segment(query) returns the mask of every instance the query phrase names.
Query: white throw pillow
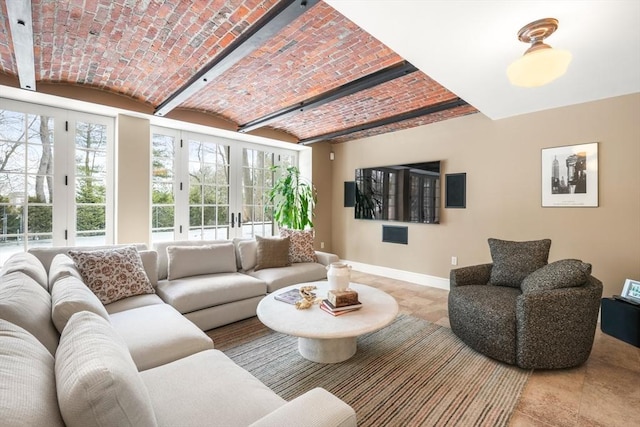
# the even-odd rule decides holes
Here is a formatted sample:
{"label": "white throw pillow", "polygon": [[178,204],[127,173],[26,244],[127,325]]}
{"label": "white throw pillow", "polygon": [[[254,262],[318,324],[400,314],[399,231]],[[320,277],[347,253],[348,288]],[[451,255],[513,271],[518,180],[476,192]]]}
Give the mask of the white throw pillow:
{"label": "white throw pillow", "polygon": [[73,314],[82,311],[88,311],[98,315],[109,321],[109,315],[106,309],[95,294],[78,278],[71,276],[67,276],[56,281],[53,286],[51,294],[51,302],[52,306],[51,313],[51,318],[57,330],[62,333],[67,323]]}
{"label": "white throw pillow", "polygon": [[59,407],[65,423],[68,427],[117,426],[153,426],[157,424],[149,396],[125,343],[106,320],[95,314],[85,311],[77,313],[72,316],[63,332],[55,359],[55,372]]}
{"label": "white throw pillow", "polygon": [[232,242],[219,243],[221,244],[197,246],[167,246],[168,266],[168,279],[173,280],[181,278],[207,274],[228,273],[237,271],[234,246]]}
{"label": "white throw pillow", "polygon": [[153,250],[143,250],[139,252],[144,268],[147,276],[151,284],[154,288],[157,286],[158,280],[158,255],[157,251]]}
{"label": "white throw pillow", "polygon": [[4,275],[0,279],[0,319],[8,321],[26,330],[34,336],[54,355],[58,344],[59,335],[51,320],[51,296],[41,285],[28,275],[18,270]]}
{"label": "white throw pillow", "polygon": [[54,358],[39,341],[25,330],[7,321],[0,320],[0,360],[2,361],[0,395],[0,425],[7,427],[30,426],[64,426],[58,406],[54,368]]}
{"label": "white throw pillow", "polygon": [[257,260],[257,244],[256,240],[250,239],[252,240],[245,240],[238,242],[237,246],[241,264],[241,269],[244,271],[248,271],[252,269],[256,266]]}
{"label": "white throw pillow", "polygon": [[49,291],[51,292],[56,281],[64,277],[73,276],[82,281],[82,277],[73,260],[66,254],[57,254],[51,262],[49,270]]}
{"label": "white throw pillow", "polygon": [[74,261],[82,276],[84,283],[97,295],[101,302],[105,305],[124,298],[137,295],[156,293],[147,276],[138,251],[133,245],[120,248],[89,251],[81,251],[69,250],[68,254]]}
{"label": "white throw pillow", "polygon": [[14,254],[7,259],[2,266],[0,274],[3,275],[9,274],[16,271],[20,271],[34,279],[44,289],[48,291],[49,290],[47,272],[45,268],[38,258],[32,254],[27,252],[20,252]]}

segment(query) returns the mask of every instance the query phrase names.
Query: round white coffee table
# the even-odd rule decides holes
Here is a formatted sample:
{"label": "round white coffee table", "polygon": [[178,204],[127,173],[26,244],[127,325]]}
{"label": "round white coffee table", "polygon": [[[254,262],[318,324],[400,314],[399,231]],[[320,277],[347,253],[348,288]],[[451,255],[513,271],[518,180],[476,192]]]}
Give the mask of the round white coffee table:
{"label": "round white coffee table", "polygon": [[353,356],[357,350],[357,336],[383,328],[396,318],[399,308],[394,298],[381,290],[361,284],[352,283],[348,286],[358,293],[358,298],[362,305],[361,309],[335,317],[321,309],[317,304],[308,309],[298,310],[295,306],[275,299],[274,296],[291,289],[309,285],[317,286],[315,292],[318,297],[325,298],[328,290],[328,282],[321,281],[299,284],[280,289],[262,299],[257,308],[257,316],[264,325],[276,331],[298,337],[298,349],[301,355],[309,360],[320,363],[336,363],[344,361]]}

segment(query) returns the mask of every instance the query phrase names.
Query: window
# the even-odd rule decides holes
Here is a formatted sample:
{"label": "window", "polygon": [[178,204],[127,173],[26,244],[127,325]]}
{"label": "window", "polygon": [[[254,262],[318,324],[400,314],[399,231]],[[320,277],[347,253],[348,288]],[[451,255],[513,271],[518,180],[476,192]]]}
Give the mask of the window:
{"label": "window", "polygon": [[242,199],[241,220],[242,224],[241,233],[242,237],[265,236],[270,236],[274,234],[275,226],[273,219],[273,206],[269,201],[268,194],[274,184],[276,177],[272,167],[277,164],[284,167],[295,165],[296,157],[294,153],[278,154],[270,150],[243,148],[242,153]]}
{"label": "window", "polygon": [[205,240],[228,239],[230,235],[230,166],[229,161],[230,147],[222,143],[218,143],[198,138],[189,138],[188,142],[189,200],[189,229],[188,240]]}
{"label": "window", "polygon": [[269,236],[274,234],[273,209],[269,204],[267,195],[275,180],[272,165],[297,165],[297,152],[250,144],[218,137],[157,127],[152,127],[153,158],[152,195],[152,241],[156,242],[177,239],[204,240],[227,239],[235,237]]}
{"label": "window", "polygon": [[108,129],[107,125],[90,121],[78,120],[75,124],[75,197],[76,216],[75,227],[75,243],[82,245],[103,245],[107,243],[107,234],[106,220],[108,212],[107,198],[108,180]]}
{"label": "window", "polygon": [[154,133],[152,136],[152,177],[151,181],[152,189],[152,216],[151,220],[153,241],[169,241],[174,239],[175,229],[175,208],[174,185],[175,174],[174,161],[176,150],[176,143],[177,135],[170,134],[164,133]]}
{"label": "window", "polygon": [[4,262],[10,255],[36,246],[101,244],[111,241],[111,210],[110,205],[111,191],[109,165],[111,158],[110,153],[113,137],[113,119],[89,115],[24,103],[3,100],[4,109],[0,109],[0,245],[0,263]]}

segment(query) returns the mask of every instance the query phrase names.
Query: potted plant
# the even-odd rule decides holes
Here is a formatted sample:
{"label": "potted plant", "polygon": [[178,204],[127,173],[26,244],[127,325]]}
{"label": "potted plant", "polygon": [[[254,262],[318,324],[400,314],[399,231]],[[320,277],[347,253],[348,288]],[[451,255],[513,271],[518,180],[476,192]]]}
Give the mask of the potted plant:
{"label": "potted plant", "polygon": [[312,216],[317,197],[315,186],[307,180],[301,176],[298,168],[294,166],[283,167],[277,166],[273,166],[272,171],[276,172],[281,171],[280,175],[273,187],[268,193],[269,201],[274,205],[274,219],[278,225],[284,227],[295,230],[303,230],[307,227],[313,227]]}

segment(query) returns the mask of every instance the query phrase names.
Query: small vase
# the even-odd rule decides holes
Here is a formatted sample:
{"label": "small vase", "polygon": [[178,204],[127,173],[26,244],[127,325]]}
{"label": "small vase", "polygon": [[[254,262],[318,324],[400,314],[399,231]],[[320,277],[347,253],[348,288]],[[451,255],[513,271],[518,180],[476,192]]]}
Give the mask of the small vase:
{"label": "small vase", "polygon": [[335,262],[327,266],[327,277],[329,285],[329,289],[339,291],[347,289],[349,287],[350,279],[350,271],[351,267],[345,263],[339,262]]}

